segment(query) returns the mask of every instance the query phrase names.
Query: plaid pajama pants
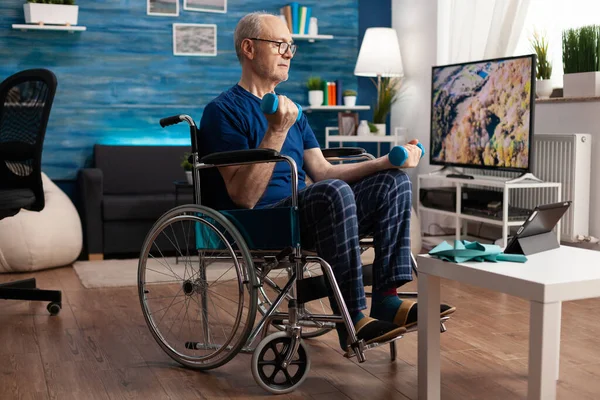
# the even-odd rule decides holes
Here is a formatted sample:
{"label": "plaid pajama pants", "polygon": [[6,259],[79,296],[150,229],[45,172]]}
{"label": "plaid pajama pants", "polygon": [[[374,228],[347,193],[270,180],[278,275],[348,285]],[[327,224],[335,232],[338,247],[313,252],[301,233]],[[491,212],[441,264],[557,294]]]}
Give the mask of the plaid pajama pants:
{"label": "plaid pajama pants", "polygon": [[[302,247],[308,249],[316,249],[318,255],[328,262],[332,268],[350,314],[367,308],[362,277],[362,266],[360,256],[359,238],[367,236],[373,237],[375,254],[373,269],[373,288],[376,291],[397,287],[413,280],[410,259],[410,219],[412,203],[412,191],[411,182],[405,172],[400,170],[387,170],[372,175],[350,185],[339,179],[324,180],[308,186],[298,193]],[[268,207],[291,205],[290,197]]]}

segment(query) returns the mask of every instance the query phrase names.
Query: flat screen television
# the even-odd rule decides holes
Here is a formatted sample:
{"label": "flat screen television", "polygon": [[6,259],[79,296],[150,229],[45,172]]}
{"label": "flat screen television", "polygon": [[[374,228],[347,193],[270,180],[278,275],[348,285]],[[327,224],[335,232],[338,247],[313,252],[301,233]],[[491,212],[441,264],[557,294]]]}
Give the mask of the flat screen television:
{"label": "flat screen television", "polygon": [[501,170],[528,173],[532,165],[532,147],[534,127],[535,83],[536,55],[510,57],[432,67],[432,75],[430,153],[430,164],[434,165]]}

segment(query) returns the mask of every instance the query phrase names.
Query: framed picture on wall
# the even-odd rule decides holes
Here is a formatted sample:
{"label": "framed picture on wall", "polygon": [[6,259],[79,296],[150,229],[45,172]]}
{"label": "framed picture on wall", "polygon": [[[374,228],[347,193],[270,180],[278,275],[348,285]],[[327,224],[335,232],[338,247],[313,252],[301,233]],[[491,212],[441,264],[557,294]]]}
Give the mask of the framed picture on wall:
{"label": "framed picture on wall", "polygon": [[227,13],[227,0],[183,0],[183,8],[189,11],[208,12],[223,13]]}
{"label": "framed picture on wall", "polygon": [[172,16],[174,17],[179,16],[179,0],[147,0],[147,15],[164,16]]}
{"label": "framed picture on wall", "polygon": [[338,112],[338,123],[339,135],[348,136],[357,135],[357,129],[359,121],[359,117],[358,113],[346,112]]}
{"label": "framed picture on wall", "polygon": [[173,23],[173,54],[179,56],[217,56],[217,26],[212,24]]}

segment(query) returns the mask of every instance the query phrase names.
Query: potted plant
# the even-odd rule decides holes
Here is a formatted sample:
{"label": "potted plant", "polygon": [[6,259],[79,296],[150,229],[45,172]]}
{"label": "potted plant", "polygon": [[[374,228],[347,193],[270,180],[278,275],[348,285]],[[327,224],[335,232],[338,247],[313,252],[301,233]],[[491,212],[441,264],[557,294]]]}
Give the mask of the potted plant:
{"label": "potted plant", "polygon": [[357,91],[348,89],[343,91],[343,97],[344,105],[347,106],[355,106],[356,104]]}
{"label": "potted plant", "polygon": [[191,154],[192,153],[185,153],[182,159],[181,166],[184,170],[186,175],[186,179],[191,186],[193,183],[192,175],[193,165],[190,163],[189,158]]}
{"label": "potted plant", "polygon": [[600,96],[600,80],[599,51],[598,47],[600,43],[598,39],[600,26],[590,25],[577,28],[564,30],[562,34],[563,64],[564,69],[563,84],[564,97],[595,97]]}
{"label": "potted plant", "polygon": [[321,77],[310,77],[307,82],[307,85],[309,97],[309,105],[315,107],[313,106],[318,106],[322,105],[324,100],[323,87],[323,83]]}
{"label": "potted plant", "polygon": [[537,56],[536,73],[536,93],[539,98],[549,98],[552,92],[551,76],[552,72],[552,66],[548,56],[548,43],[544,35],[539,34],[538,32],[534,32],[533,37],[530,42]]}
{"label": "potted plant", "polygon": [[68,26],[73,25],[77,25],[78,19],[78,7],[75,3],[75,0],[29,0],[24,6],[25,22],[28,24],[37,24],[42,25],[47,24],[64,25]]}
{"label": "potted plant", "polygon": [[393,77],[382,77],[377,85],[378,89],[377,102],[374,107],[373,122],[377,127],[378,130],[377,135],[386,135],[386,119],[391,110],[392,105],[397,101],[401,83],[401,79]]}

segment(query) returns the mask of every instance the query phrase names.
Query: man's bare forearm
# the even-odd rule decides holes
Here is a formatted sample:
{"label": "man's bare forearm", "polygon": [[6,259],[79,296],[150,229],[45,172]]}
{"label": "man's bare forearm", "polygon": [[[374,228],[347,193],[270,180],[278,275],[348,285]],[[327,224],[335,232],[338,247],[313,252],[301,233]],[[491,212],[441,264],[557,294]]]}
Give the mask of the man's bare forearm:
{"label": "man's bare forearm", "polygon": [[[229,194],[234,202],[238,205],[245,208],[253,208],[260,199],[264,192],[271,178],[276,163],[256,163],[254,164],[243,165],[238,168],[228,184]],[[278,133],[267,131],[263,140],[258,148],[266,148],[280,151],[286,138],[286,134]]]}
{"label": "man's bare forearm", "polygon": [[390,164],[383,158],[376,159],[357,163],[345,164],[341,164],[331,165],[318,180],[329,179],[340,179],[348,183],[352,183],[380,171],[390,168]]}

